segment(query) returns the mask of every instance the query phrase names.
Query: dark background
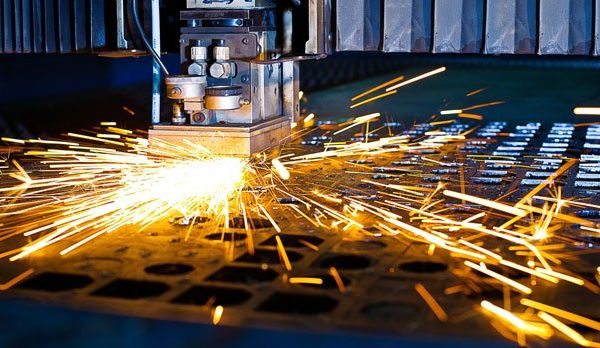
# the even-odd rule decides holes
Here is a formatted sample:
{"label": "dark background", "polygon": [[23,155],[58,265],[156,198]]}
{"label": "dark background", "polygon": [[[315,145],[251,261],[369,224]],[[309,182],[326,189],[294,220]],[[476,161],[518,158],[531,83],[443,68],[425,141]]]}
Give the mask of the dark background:
{"label": "dark background", "polygon": [[[428,116],[445,108],[459,108],[482,102],[502,100],[507,104],[472,112],[481,112],[489,119],[521,119],[525,117],[535,120],[577,122],[583,118],[572,116],[573,106],[600,104],[600,64],[593,58],[551,57],[516,57],[383,54],[361,53],[357,54],[338,54],[323,60],[303,62],[301,66],[301,89],[305,91],[309,102],[305,107],[322,118],[345,118],[375,111],[380,111],[391,117],[407,120]],[[151,61],[149,57],[116,59],[84,55],[24,55],[14,56],[0,56],[0,135],[20,137],[55,136],[62,132],[88,128],[102,121],[117,121],[125,127],[138,128],[147,127],[150,119],[151,83]],[[400,75],[409,78],[443,65],[449,67],[447,72],[402,89],[396,95],[357,109],[349,110],[350,98],[361,91]],[[178,56],[170,55],[164,59],[171,71],[178,72]],[[467,99],[465,93],[480,88],[488,88],[485,92]],[[168,101],[164,101],[162,111],[165,117],[170,110]],[[124,110],[124,106],[136,112],[134,116]]]}

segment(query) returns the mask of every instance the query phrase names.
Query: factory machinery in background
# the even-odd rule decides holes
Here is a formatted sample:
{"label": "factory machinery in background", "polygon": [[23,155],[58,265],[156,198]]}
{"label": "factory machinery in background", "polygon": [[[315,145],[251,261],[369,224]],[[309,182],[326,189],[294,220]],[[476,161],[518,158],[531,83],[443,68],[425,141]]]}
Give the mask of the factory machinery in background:
{"label": "factory machinery in background", "polygon": [[[298,118],[298,61],[325,57],[335,51],[421,52],[483,54],[597,55],[600,51],[598,29],[600,19],[593,16],[600,3],[589,0],[339,0],[282,1],[266,0],[209,0],[163,1],[158,9],[159,0],[131,1],[76,0],[72,1],[11,0],[2,2],[1,11],[3,44],[0,49],[4,53],[95,53],[110,56],[138,55],[146,51],[160,48],[161,24],[163,49],[181,54],[181,75],[165,74],[166,96],[173,101],[172,118],[161,120],[158,112],[154,112],[150,139],[192,140],[219,154],[246,156],[284,143],[290,134],[290,124]],[[152,31],[152,43],[143,36]]]}

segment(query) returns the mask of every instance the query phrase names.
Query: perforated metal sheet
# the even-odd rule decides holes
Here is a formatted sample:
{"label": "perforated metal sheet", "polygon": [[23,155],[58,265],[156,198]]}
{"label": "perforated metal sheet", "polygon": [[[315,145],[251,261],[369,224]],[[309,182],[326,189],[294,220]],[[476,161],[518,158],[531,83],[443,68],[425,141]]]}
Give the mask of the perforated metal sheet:
{"label": "perforated metal sheet", "polygon": [[[366,231],[317,228],[289,208],[290,201],[271,202],[270,210],[283,231],[281,238],[294,269],[288,273],[281,265],[274,238],[276,233],[268,219],[258,218],[251,221],[256,249],[255,255],[248,254],[245,234],[239,219],[232,219],[232,230],[226,231],[207,220],[192,228],[189,241],[183,240],[189,228],[166,220],[141,232],[132,229],[120,231],[97,240],[76,253],[63,257],[56,255],[64,246],[59,244],[25,261],[15,263],[1,262],[1,282],[31,267],[35,269],[35,274],[9,291],[1,294],[3,298],[22,298],[71,307],[143,317],[210,323],[212,306],[221,305],[225,307],[221,324],[239,326],[289,327],[320,331],[347,329],[370,333],[385,333],[453,337],[496,337],[497,333],[489,326],[489,319],[474,310],[482,298],[502,302],[503,288],[481,276],[481,293],[462,292],[450,295],[444,294],[445,289],[460,283],[456,274],[465,269],[463,264],[442,250],[428,256],[428,246],[389,236],[378,236],[369,221],[364,221]],[[592,156],[595,152],[585,146],[600,129],[573,128],[564,124],[549,125],[529,124],[514,126],[492,122],[475,133],[460,152],[447,152],[443,159],[446,163],[465,162],[464,176],[468,193],[494,199],[514,190],[505,200],[512,203],[531,189],[530,180],[539,180],[536,173],[554,165],[529,156],[556,150],[545,145],[551,133],[567,139],[569,156],[582,159],[582,163],[598,163]],[[307,165],[288,185],[304,187],[330,187],[344,190],[347,195],[379,196],[381,189],[361,182],[365,175],[348,173],[358,165],[376,169],[370,179],[385,183],[403,182],[426,186],[444,182],[452,189],[459,186],[461,172],[454,166],[425,165],[418,160],[419,155],[437,156],[428,151],[403,154],[379,155],[352,161],[326,161],[313,166]],[[537,284],[535,298],[597,319],[597,295],[581,287],[563,283],[559,285]],[[591,234],[585,235],[575,226],[564,225],[564,233],[579,241],[568,247],[569,251],[582,251],[581,260],[571,269],[593,282],[594,267],[600,263],[597,253],[584,253],[600,248],[600,241]],[[583,175],[590,172],[583,165],[572,170],[560,180],[565,184],[564,197],[586,197],[590,203],[600,203],[600,188]],[[449,314],[450,322],[441,324],[414,290],[415,283],[423,283]],[[517,158],[526,165],[497,169],[494,164],[464,158],[465,153]],[[320,277],[325,281],[321,286],[290,284],[284,280],[291,276]],[[308,137],[300,148],[307,152],[318,150],[328,139]],[[597,211],[568,208],[569,213],[598,222],[600,215]],[[332,265],[338,270],[348,291],[342,294],[328,270]],[[404,131],[414,138],[433,128],[426,123]],[[501,142],[482,142],[478,139],[494,136],[501,132],[515,135]],[[441,129],[451,132],[465,130],[466,125],[455,124]],[[524,148],[509,143],[522,140],[523,134],[532,139]],[[513,271],[509,276],[525,282],[527,276]],[[468,206],[459,215],[465,218],[473,214]],[[487,246],[505,246],[499,239]],[[391,126],[396,133],[403,133],[403,127]],[[518,295],[513,294],[513,305],[517,307]],[[409,175],[414,170],[420,170],[421,176]]]}

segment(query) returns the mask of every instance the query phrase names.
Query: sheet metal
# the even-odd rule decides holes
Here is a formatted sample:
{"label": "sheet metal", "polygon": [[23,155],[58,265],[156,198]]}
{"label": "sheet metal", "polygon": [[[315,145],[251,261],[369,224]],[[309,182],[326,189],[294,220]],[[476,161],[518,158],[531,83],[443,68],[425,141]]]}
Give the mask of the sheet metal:
{"label": "sheet metal", "polygon": [[431,18],[433,6],[431,0],[385,0],[383,36],[383,52],[429,52],[431,48]]}
{"label": "sheet metal", "polygon": [[483,39],[483,2],[476,0],[439,0],[435,2],[434,19],[434,36],[433,53],[477,53],[481,52]]}
{"label": "sheet metal", "polygon": [[336,8],[337,21],[337,43],[336,47],[338,51],[369,51],[378,50],[380,46],[381,18],[381,3],[377,0],[338,0]]}
{"label": "sheet metal", "polygon": [[[131,23],[127,23],[117,16],[117,1],[96,0],[0,0],[0,53],[85,53],[123,51],[127,51],[135,47],[141,47],[137,33],[132,31]],[[125,41],[117,41],[117,33],[127,33]],[[147,3],[139,7],[149,11]],[[142,21],[148,18],[142,11]]]}
{"label": "sheet metal", "polygon": [[590,54],[592,31],[592,0],[540,0],[539,51],[540,54],[580,54],[578,55]]}
{"label": "sheet metal", "polygon": [[535,53],[537,41],[537,11],[536,0],[488,0],[486,9],[485,48],[485,53],[494,54],[531,54]]}

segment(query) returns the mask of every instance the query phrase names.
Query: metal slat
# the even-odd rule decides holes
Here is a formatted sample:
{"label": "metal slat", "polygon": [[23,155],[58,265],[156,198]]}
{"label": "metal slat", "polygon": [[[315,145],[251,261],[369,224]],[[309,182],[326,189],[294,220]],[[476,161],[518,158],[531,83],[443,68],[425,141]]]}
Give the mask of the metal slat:
{"label": "metal slat", "polygon": [[43,12],[44,14],[43,5],[43,0],[32,0],[32,13],[33,51],[36,53],[43,53],[44,51],[43,45],[44,27]]}
{"label": "metal slat", "polygon": [[596,0],[594,7],[595,5],[594,32],[594,42],[593,55],[597,56],[600,55],[600,1]]}
{"label": "metal slat", "polygon": [[23,53],[32,53],[32,48],[32,15],[31,0],[21,0],[22,8],[22,49]]}
{"label": "metal slat", "polygon": [[381,22],[380,14],[381,8],[381,4],[379,0],[338,0],[336,8],[337,24],[337,42],[336,49],[339,51],[370,51],[379,49]]}
{"label": "metal slat", "polygon": [[431,22],[432,0],[385,0],[384,15],[383,52],[429,52],[431,48]]}
{"label": "metal slat", "polygon": [[4,53],[3,42],[3,24],[4,26],[3,9],[4,5],[3,2],[0,1],[0,53]]}
{"label": "metal slat", "polygon": [[91,47],[92,51],[106,47],[106,29],[105,24],[104,1],[102,0],[90,0],[90,12],[91,34]]}
{"label": "metal slat", "polygon": [[57,53],[57,44],[56,40],[57,36],[56,30],[55,11],[54,0],[45,0],[44,3],[44,48],[46,53]]}
{"label": "metal slat", "polygon": [[3,23],[4,27],[3,34],[3,47],[4,53],[14,53],[13,30],[13,13],[12,0],[4,0]]}
{"label": "metal slat", "polygon": [[539,54],[574,54],[585,55],[590,54],[592,37],[592,0],[540,0],[540,20],[539,39],[540,43]]}
{"label": "metal slat", "polygon": [[72,34],[71,36],[72,21],[70,7],[70,0],[57,0],[58,24],[59,48],[60,53],[66,53],[71,52],[72,48]]}
{"label": "metal slat", "polygon": [[483,33],[483,8],[484,2],[480,0],[438,0],[435,2],[434,19],[434,43],[433,52],[438,53],[480,53],[482,49]]}
{"label": "metal slat", "polygon": [[487,0],[485,53],[496,54],[531,54],[535,53],[537,38],[537,13],[536,0]]}
{"label": "metal slat", "polygon": [[88,36],[87,32],[86,23],[87,19],[86,0],[73,0],[73,31],[75,51],[82,51],[88,49]]}
{"label": "metal slat", "polygon": [[13,29],[14,49],[14,53],[22,53],[22,7],[21,0],[13,0],[13,7],[14,25]]}

